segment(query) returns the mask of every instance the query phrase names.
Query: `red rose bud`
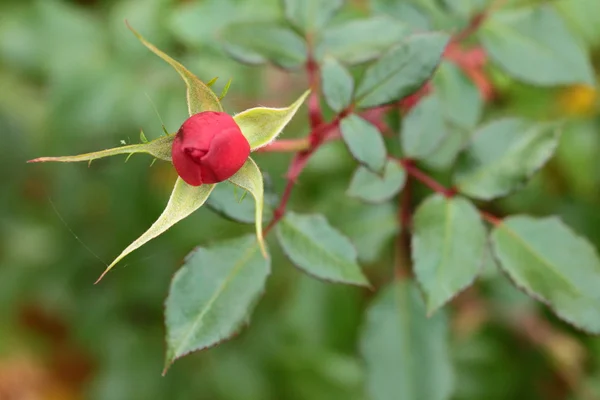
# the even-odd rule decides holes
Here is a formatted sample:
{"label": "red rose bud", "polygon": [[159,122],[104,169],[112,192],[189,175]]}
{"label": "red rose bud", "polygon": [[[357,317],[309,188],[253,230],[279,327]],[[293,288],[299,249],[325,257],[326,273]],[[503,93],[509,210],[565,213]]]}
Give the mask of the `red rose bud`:
{"label": "red rose bud", "polygon": [[208,111],[193,115],[184,122],[175,137],[172,148],[172,160],[175,168],[180,177],[187,183],[193,186],[216,183],[226,180],[236,173],[244,164],[250,153],[250,145],[233,118],[226,113]]}

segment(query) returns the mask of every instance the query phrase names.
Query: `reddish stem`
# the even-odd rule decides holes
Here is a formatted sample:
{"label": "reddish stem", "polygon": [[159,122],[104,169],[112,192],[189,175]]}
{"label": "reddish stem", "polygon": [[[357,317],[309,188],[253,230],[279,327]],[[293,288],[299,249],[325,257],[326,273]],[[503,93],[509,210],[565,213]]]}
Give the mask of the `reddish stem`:
{"label": "reddish stem", "polygon": [[425,185],[434,191],[443,195],[448,198],[453,197],[458,192],[453,188],[447,188],[439,183],[434,179],[422,171],[416,166],[412,160],[408,159],[403,159],[399,161],[401,165],[405,170],[408,175],[411,176]]}
{"label": "reddish stem", "polygon": [[289,139],[279,140],[272,142],[264,147],[260,148],[255,151],[259,152],[296,152],[308,150],[310,147],[310,140],[307,138],[302,138],[300,139]]}
{"label": "reddish stem", "polygon": [[502,222],[503,221],[499,218],[487,212],[480,210],[480,214],[483,219],[493,225],[496,226],[500,225]]}
{"label": "reddish stem", "polygon": [[311,129],[320,125],[323,121],[322,111],[320,106],[319,91],[320,86],[319,71],[318,65],[310,54],[306,66],[309,84],[311,89],[311,93],[308,100],[309,116]]}

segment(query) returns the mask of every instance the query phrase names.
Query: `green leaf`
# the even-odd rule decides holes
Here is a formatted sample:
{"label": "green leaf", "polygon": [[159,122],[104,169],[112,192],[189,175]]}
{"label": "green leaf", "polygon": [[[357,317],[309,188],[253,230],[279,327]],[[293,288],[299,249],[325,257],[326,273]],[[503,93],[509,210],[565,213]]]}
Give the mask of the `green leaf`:
{"label": "green leaf", "polygon": [[366,317],[360,339],[360,350],[365,362],[366,370],[366,390],[371,400],[445,400],[450,398],[453,390],[453,373],[449,346],[447,320],[443,312],[429,318],[425,314],[425,307],[416,286],[408,281],[395,282],[379,291],[366,313]]}
{"label": "green leaf", "polygon": [[456,197],[449,199],[439,194],[435,194],[426,199],[418,208],[414,216],[414,232],[412,238],[412,254],[414,270],[416,277],[424,291],[426,301],[427,313],[431,314],[472,283],[483,266],[486,244],[486,231],[477,209],[472,203],[462,197]]}
{"label": "green leaf", "polygon": [[406,175],[404,169],[394,160],[389,160],[386,164],[383,176],[378,175],[363,167],[359,167],[354,174],[347,192],[348,195],[370,203],[380,203],[389,200],[399,192],[404,186],[406,179]]}
{"label": "green leaf", "polygon": [[347,69],[332,57],[326,57],[321,67],[321,82],[323,94],[326,101],[333,111],[339,112],[343,110],[351,104],[354,87],[354,81],[352,76]]}
{"label": "green leaf", "polygon": [[230,25],[221,32],[220,38],[226,51],[233,57],[242,62],[252,64],[260,64],[269,61],[283,68],[291,69],[301,66],[306,62],[307,52],[306,44],[303,39],[290,29],[282,26],[264,22],[249,22]]}
{"label": "green leaf", "polygon": [[559,131],[556,124],[534,124],[517,118],[507,118],[493,122],[476,132],[470,145],[459,158],[454,181],[460,191],[465,194],[475,198],[489,200],[506,194],[518,188],[551,157],[558,143]]}
{"label": "green leaf", "polygon": [[366,19],[354,20],[327,28],[323,33],[322,39],[318,43],[315,52],[318,59],[330,56],[346,64],[356,64],[368,61],[378,57],[392,46],[404,39],[410,32],[407,26],[392,18],[381,16],[376,16]]}
{"label": "green leaf", "polygon": [[262,173],[254,161],[249,157],[248,159],[239,171],[230,178],[228,181],[251,193],[255,200],[255,222],[257,239],[262,253],[266,259],[268,256],[263,236],[262,225],[262,219],[264,203],[264,189]]}
{"label": "green leaf", "polygon": [[390,16],[403,22],[416,31],[426,31],[430,30],[430,24],[428,18],[418,6],[405,2],[400,2],[396,0],[371,0],[370,3],[371,8],[374,13]]}
{"label": "green leaf", "polygon": [[482,28],[480,32],[480,38],[487,52],[493,60],[509,74],[515,78],[531,84],[542,85],[563,85],[579,83],[594,85],[594,72],[588,56],[577,41],[569,31],[563,20],[550,5],[493,13],[491,17]]}
{"label": "green leaf", "polygon": [[426,158],[438,148],[447,134],[447,127],[441,111],[441,106],[439,98],[435,93],[424,98],[414,107],[410,111],[402,121],[401,141],[404,154],[411,158],[418,159],[422,159]]}
{"label": "green leaf", "polygon": [[284,0],[284,10],[286,18],[294,25],[307,34],[314,34],[324,27],[337,11],[343,4],[343,0]]}
{"label": "green leaf", "polygon": [[74,162],[91,161],[102,158],[122,154],[147,153],[159,159],[167,161],[171,161],[171,149],[175,134],[167,136],[161,137],[150,142],[133,145],[127,145],[115,148],[72,156],[48,157],[42,157],[27,161],[30,163],[39,162]]}
{"label": "green leaf", "polygon": [[367,69],[361,82],[358,87],[356,95],[358,106],[365,108],[377,106],[399,100],[411,94],[420,88],[433,74],[441,58],[449,39],[448,35],[441,33],[428,33],[426,34],[417,34],[410,36],[400,44],[392,49],[375,62]]}
{"label": "green leaf", "polygon": [[253,151],[268,144],[276,138],[293,117],[311,91],[305,91],[293,104],[286,108],[277,108],[257,107],[246,110],[238,114],[233,117],[236,122],[249,143],[252,151]]}
{"label": "green leaf", "polygon": [[577,235],[556,217],[538,219],[526,216],[513,216],[506,219],[494,228],[492,235],[493,248],[502,268],[517,286],[536,299],[548,304],[560,318],[586,331],[596,334],[600,333],[600,261],[594,247],[585,239]]}
{"label": "green leaf", "polygon": [[192,115],[205,111],[223,111],[222,106],[215,93],[210,88],[178,62],[157,48],[152,44],[148,42],[136,31],[128,24],[128,27],[141,42],[150,50],[169,64],[174,68],[184,81],[187,87],[187,101],[189,114]]}
{"label": "green leaf", "polygon": [[301,215],[288,212],[278,225],[276,231],[278,239],[285,253],[295,265],[312,276],[328,281],[365,286],[370,285],[356,261],[357,255],[352,243],[344,236],[329,225],[326,219],[321,215]]}
{"label": "green leaf", "polygon": [[251,312],[263,291],[266,279],[270,272],[270,261],[261,256],[257,242],[253,236],[250,235],[222,242],[207,248],[199,248],[188,255],[183,266],[172,279],[170,290],[165,306],[165,321],[167,332],[167,350],[165,371],[174,360],[194,351],[205,349],[229,338],[241,329],[242,325],[248,323]]}
{"label": "green leaf", "polygon": [[171,195],[165,209],[154,224],[143,234],[126,248],[105,270],[95,283],[97,283],[121,260],[126,256],[146,243],[160,235],[177,223],[191,214],[203,205],[215,186],[214,184],[207,184],[199,186],[191,186],[178,177]]}
{"label": "green leaf", "polygon": [[385,165],[387,154],[384,141],[380,133],[376,127],[362,118],[354,114],[352,114],[341,120],[340,128],[343,139],[349,150],[357,161],[372,171],[378,173],[382,172]]}
{"label": "green leaf", "polygon": [[473,82],[462,71],[458,66],[453,63],[444,60],[440,65],[433,79],[435,89],[435,93],[439,98],[442,113],[447,124],[451,124],[461,128],[469,130],[475,128],[481,119],[484,104],[480,92]]}
{"label": "green leaf", "polygon": [[216,186],[213,191],[206,204],[209,207],[214,211],[227,218],[237,222],[252,224],[256,221],[255,206],[252,200],[247,199],[239,200],[231,186],[227,183],[223,183]]}
{"label": "green leaf", "polygon": [[582,36],[590,46],[597,47],[600,43],[600,3],[595,0],[563,0],[555,3],[556,8],[561,14],[569,25],[570,30],[577,33],[577,36]]}

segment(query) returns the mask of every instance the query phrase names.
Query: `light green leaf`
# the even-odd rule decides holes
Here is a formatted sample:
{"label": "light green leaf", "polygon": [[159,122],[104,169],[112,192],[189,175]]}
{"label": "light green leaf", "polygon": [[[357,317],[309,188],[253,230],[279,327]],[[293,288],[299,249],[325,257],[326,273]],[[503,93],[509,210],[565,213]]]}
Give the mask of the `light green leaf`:
{"label": "light green leaf", "polygon": [[292,30],[286,27],[266,22],[247,22],[230,25],[222,31],[220,36],[224,49],[233,57],[242,62],[253,64],[259,64],[269,61],[283,68],[291,69],[301,66],[306,62],[307,50],[305,41]]}
{"label": "light green leaf", "polygon": [[448,35],[441,33],[429,33],[425,34],[417,34],[410,36],[397,46],[393,48],[370,66],[366,71],[356,93],[357,105],[364,108],[372,107],[399,100],[416,91],[432,76],[439,62],[449,40]]}
{"label": "light green leaf", "polygon": [[359,167],[354,174],[349,187],[347,191],[347,195],[354,197],[367,202],[376,203],[380,203],[389,200],[399,192],[404,186],[406,179],[406,175],[404,169],[395,160],[391,160],[386,163],[385,170],[383,176],[378,175],[363,167]]}
{"label": "light green leaf", "polygon": [[407,26],[392,18],[381,16],[377,16],[366,19],[349,21],[343,24],[327,28],[323,33],[322,39],[318,44],[315,52],[318,59],[322,59],[326,56],[330,56],[344,63],[351,64],[361,63],[375,58],[406,37],[410,31]]}
{"label": "light green leaf", "polygon": [[73,162],[90,161],[106,157],[123,154],[147,153],[159,159],[167,161],[171,161],[171,149],[175,134],[161,137],[150,142],[132,145],[127,145],[115,148],[72,156],[48,157],[42,157],[27,161],[29,162]]}
{"label": "light green leaf", "polygon": [[452,394],[453,388],[453,373],[450,355],[447,320],[443,313],[439,313],[432,317],[426,317],[425,309],[417,287],[408,281],[398,281],[380,290],[367,310],[366,317],[360,337],[360,351],[364,359],[366,368],[366,390],[371,400],[448,400]]}
{"label": "light green leaf", "polygon": [[493,248],[501,267],[516,285],[534,298],[548,304],[560,318],[586,331],[596,334],[600,333],[600,261],[594,247],[585,239],[579,236],[555,217],[538,219],[526,216],[512,216],[504,220],[493,229],[492,238]]}
{"label": "light green leaf", "polygon": [[98,282],[121,260],[127,255],[143,245],[166,231],[175,224],[188,216],[203,205],[213,189],[215,185],[209,184],[198,186],[191,186],[178,177],[171,195],[165,209],[154,224],[142,235],[132,243],[109,265],[96,282]]}
{"label": "light green leaf", "polygon": [[354,81],[352,76],[347,69],[332,57],[326,57],[321,67],[321,82],[323,94],[326,101],[333,111],[339,112],[343,110],[351,104],[354,87]]}
{"label": "light green leaf", "polygon": [[340,128],[342,137],[350,152],[357,161],[372,171],[378,173],[382,172],[386,162],[387,154],[384,141],[378,129],[372,124],[355,114],[351,114],[343,119],[340,124]]}
{"label": "light green leaf", "polygon": [[418,208],[414,216],[414,232],[412,238],[412,255],[414,272],[424,292],[426,299],[427,313],[431,314],[472,283],[482,268],[484,260],[486,245],[486,231],[477,209],[472,203],[462,197],[456,197],[449,199],[439,194],[435,194],[426,199]]}
{"label": "light green leaf", "polygon": [[590,46],[597,47],[600,43],[600,2],[593,0],[562,0],[555,3],[557,10],[563,16],[571,31],[576,32],[578,36],[582,36]]}
{"label": "light green leaf", "polygon": [[173,67],[178,73],[184,81],[187,87],[187,101],[189,114],[192,115],[205,111],[223,111],[222,106],[215,93],[210,88],[178,62],[157,48],[152,44],[148,42],[136,31],[132,27],[128,25],[129,28],[135,35],[146,47]]}
{"label": "light green leaf", "polygon": [[311,91],[305,91],[293,104],[286,108],[277,108],[257,107],[246,110],[238,114],[233,117],[235,121],[248,141],[252,151],[253,151],[268,144],[276,138],[293,117]]}
{"label": "light green leaf", "polygon": [[336,12],[343,4],[343,0],[284,0],[284,10],[286,18],[294,25],[307,34],[313,34],[317,32],[326,25]]}
{"label": "light green leaf", "polygon": [[370,3],[371,9],[374,13],[393,17],[408,25],[411,28],[416,31],[426,31],[430,30],[430,23],[428,18],[423,11],[417,6],[408,2],[400,2],[396,0],[371,0]]}
{"label": "light green leaf", "polygon": [[276,231],[278,239],[285,253],[295,265],[312,276],[328,281],[365,286],[370,285],[356,262],[357,255],[352,243],[344,236],[329,225],[326,219],[321,215],[301,215],[288,212],[278,225]]}
{"label": "light green leaf", "polygon": [[207,248],[199,248],[188,255],[183,266],[172,279],[170,290],[165,306],[165,323],[167,331],[167,350],[165,371],[174,360],[194,351],[205,349],[229,338],[241,329],[242,325],[249,322],[251,312],[263,291],[266,279],[270,272],[270,261],[261,256],[257,242],[253,236],[250,235],[222,242]]}
{"label": "light green leaf", "polygon": [[507,118],[493,122],[476,132],[469,146],[459,158],[454,181],[460,191],[465,194],[475,198],[489,200],[506,194],[518,188],[551,157],[558,143],[559,131],[556,124],[534,124],[517,118]]}
{"label": "light green leaf", "polygon": [[255,222],[257,239],[262,253],[265,258],[269,258],[263,236],[262,225],[262,220],[264,201],[264,190],[262,173],[254,161],[250,157],[248,159],[238,172],[229,178],[229,182],[234,184],[251,193],[255,200]]}
{"label": "light green leaf", "polygon": [[438,148],[447,135],[447,127],[441,111],[441,103],[437,94],[432,94],[422,99],[416,106],[411,109],[402,122],[401,141],[404,154],[410,158],[419,159],[425,159]]}
{"label": "light green leaf", "polygon": [[595,81],[593,69],[589,57],[568,29],[563,20],[551,5],[528,8],[493,13],[480,32],[481,41],[491,58],[510,75],[525,82],[540,85],[564,85],[580,83],[594,85]]}

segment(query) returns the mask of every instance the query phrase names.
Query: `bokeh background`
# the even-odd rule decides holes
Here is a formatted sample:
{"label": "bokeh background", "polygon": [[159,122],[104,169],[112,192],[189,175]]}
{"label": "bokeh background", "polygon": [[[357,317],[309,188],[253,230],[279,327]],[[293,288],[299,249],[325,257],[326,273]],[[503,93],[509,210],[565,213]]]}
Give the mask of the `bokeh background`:
{"label": "bokeh background", "polygon": [[[137,154],[124,164],[124,156],[79,164],[25,164],[26,160],[40,156],[74,154],[138,142],[141,128],[149,139],[161,136],[161,119],[172,133],[186,117],[184,85],[170,67],[140,45],[124,24],[125,18],[151,41],[175,56],[205,81],[218,75],[217,93],[229,78],[234,79],[224,105],[231,114],[255,105],[284,106],[306,89],[306,78],[301,72],[289,74],[270,66],[252,67],[239,64],[222,52],[217,33],[231,22],[282,17],[279,0],[0,0],[0,400],[157,399],[263,400],[268,399],[363,399],[364,374],[356,343],[364,309],[372,292],[317,282],[294,269],[273,244],[273,275],[248,327],[237,337],[219,346],[177,361],[165,377],[161,377],[164,353],[163,304],[171,277],[191,248],[252,231],[254,226],[230,222],[205,207],[129,257],[98,285],[92,284],[110,260],[150,225],[162,211],[176,176],[171,166]],[[581,334],[555,319],[544,308],[518,292],[496,271],[487,271],[478,289],[485,294],[486,305],[470,302],[468,293],[459,298],[453,311],[452,354],[457,370],[455,399],[595,399],[600,397],[600,339]],[[537,215],[557,214],[600,248],[600,123],[596,88],[583,86],[543,89],[517,83],[491,70],[498,95],[485,111],[490,115],[507,113],[543,119],[558,115],[571,119],[555,157],[522,192],[494,204],[500,214],[525,212]],[[394,205],[368,206],[344,196],[355,164],[339,142],[325,146],[310,163],[292,199],[291,209],[326,213],[330,222],[354,240],[368,275],[377,283],[391,272],[393,235],[398,231]],[[600,12],[582,10],[567,22],[600,66]],[[280,194],[289,154],[260,154],[256,160],[267,173],[272,191]],[[339,21],[371,13],[369,1],[353,0],[335,19]],[[305,135],[308,130],[304,108],[285,131],[287,138]],[[530,314],[546,317],[544,326],[521,324]],[[249,198],[241,206],[252,206]]]}

